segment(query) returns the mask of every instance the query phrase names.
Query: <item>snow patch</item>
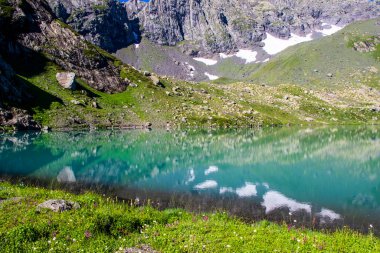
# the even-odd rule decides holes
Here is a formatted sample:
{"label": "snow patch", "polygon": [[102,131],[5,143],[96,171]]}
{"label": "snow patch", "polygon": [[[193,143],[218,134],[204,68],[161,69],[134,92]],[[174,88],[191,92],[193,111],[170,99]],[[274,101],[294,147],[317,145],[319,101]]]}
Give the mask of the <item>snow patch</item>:
{"label": "snow patch", "polygon": [[245,186],[236,189],[236,194],[240,197],[250,197],[257,196],[257,192],[256,185],[248,182],[247,183],[246,181]]}
{"label": "snow patch", "polygon": [[245,49],[241,49],[234,55],[236,56],[245,60],[246,60],[246,64],[256,61],[257,53],[256,51]]}
{"label": "snow patch", "polygon": [[140,46],[140,44],[135,44],[135,48],[138,49]]}
{"label": "snow patch", "polygon": [[309,213],[311,213],[311,206],[308,204],[300,203],[292,199],[288,198],[282,194],[278,192],[274,191],[268,191],[263,197],[264,200],[262,204],[266,209],[266,213],[268,213],[278,208],[283,207],[288,207],[291,212],[294,212],[298,210],[305,210]]}
{"label": "snow patch", "polygon": [[277,38],[267,33],[267,38],[263,41],[265,44],[264,48],[263,48],[268,54],[273,55],[278,53],[284,50],[289,47],[303,42],[310,41],[312,40],[312,33],[309,34],[303,37],[304,36],[299,36],[295,34],[291,34],[291,37],[288,39],[283,39]]}
{"label": "snow patch", "polygon": [[223,59],[230,58],[234,56],[234,54],[230,55],[228,55],[224,53],[220,53],[219,55],[221,59]]}
{"label": "snow patch", "polygon": [[323,34],[323,36],[328,36],[333,34],[344,28],[345,27],[342,27],[330,24],[324,23],[322,23],[322,26],[328,26],[331,28],[324,28],[321,30],[317,30]]}
{"label": "snow patch", "polygon": [[217,166],[209,166],[209,167],[206,171],[205,169],[205,173],[204,171],[205,175],[208,175],[212,173],[218,172],[218,170],[219,170]]}
{"label": "snow patch", "polygon": [[206,181],[196,185],[195,186],[194,188],[199,190],[208,189],[215,188],[219,185],[218,184],[216,181],[212,180],[206,180]]}
{"label": "snow patch", "polygon": [[218,61],[217,60],[202,58],[192,58],[196,61],[198,61],[203,63],[209,66],[217,64]]}
{"label": "snow patch", "polygon": [[210,79],[208,80],[216,80],[220,77],[207,73],[207,72],[203,73]]}

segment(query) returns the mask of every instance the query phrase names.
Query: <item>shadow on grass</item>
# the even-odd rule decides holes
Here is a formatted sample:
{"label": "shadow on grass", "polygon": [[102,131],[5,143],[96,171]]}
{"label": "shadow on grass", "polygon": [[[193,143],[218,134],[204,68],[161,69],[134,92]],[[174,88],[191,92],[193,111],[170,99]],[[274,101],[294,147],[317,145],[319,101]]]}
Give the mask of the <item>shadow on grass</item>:
{"label": "shadow on grass", "polygon": [[27,90],[29,95],[29,98],[24,101],[20,104],[16,105],[19,107],[26,110],[37,107],[41,109],[49,109],[51,105],[51,104],[55,102],[60,104],[63,105],[63,101],[59,98],[39,88],[33,84],[26,80],[18,76],[16,76],[16,82],[20,85],[24,86]]}
{"label": "shadow on grass", "polygon": [[77,86],[76,90],[80,92],[85,92],[87,96],[91,98],[95,98],[100,97],[99,95],[93,92],[88,88],[84,86],[82,81],[80,80],[81,81],[76,80],[76,88]]}

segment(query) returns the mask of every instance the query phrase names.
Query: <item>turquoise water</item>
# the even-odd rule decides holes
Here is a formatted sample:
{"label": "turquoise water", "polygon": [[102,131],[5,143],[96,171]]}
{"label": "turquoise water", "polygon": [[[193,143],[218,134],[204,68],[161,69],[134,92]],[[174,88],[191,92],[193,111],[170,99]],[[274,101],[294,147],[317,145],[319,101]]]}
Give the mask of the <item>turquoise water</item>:
{"label": "turquoise water", "polygon": [[156,199],[158,204],[171,207],[176,206],[199,210],[209,210],[222,208],[234,214],[253,219],[285,220],[292,223],[320,227],[339,226],[348,225],[354,228],[365,230],[372,226],[376,231],[380,224],[380,129],[361,127],[328,127],[324,128],[286,128],[254,130],[228,130],[150,131],[106,131],[82,132],[26,133],[0,135],[0,174],[66,185],[87,186],[113,189],[120,198]]}

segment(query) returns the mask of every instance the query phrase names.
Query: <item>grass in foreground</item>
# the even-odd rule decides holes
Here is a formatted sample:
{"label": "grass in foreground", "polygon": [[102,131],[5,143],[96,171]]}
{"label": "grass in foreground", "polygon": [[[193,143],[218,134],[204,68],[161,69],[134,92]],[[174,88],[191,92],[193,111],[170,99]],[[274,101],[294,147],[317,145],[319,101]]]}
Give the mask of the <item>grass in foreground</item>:
{"label": "grass in foreground", "polygon": [[[159,211],[151,207],[141,207],[135,206],[131,203],[123,203],[92,193],[76,195],[61,191],[14,185],[2,181],[0,185],[0,199],[8,199],[0,202],[0,252],[114,252],[131,246],[148,245],[152,248],[161,252],[276,252],[380,252],[380,239],[371,235],[363,235],[347,229],[331,233],[301,229],[290,229],[285,225],[279,225],[264,221],[248,224],[222,213],[193,214],[179,209],[174,209]],[[36,212],[36,206],[49,199],[62,199],[76,201],[81,205],[81,209],[57,213],[49,211]],[[10,198],[21,197],[16,199]]]}

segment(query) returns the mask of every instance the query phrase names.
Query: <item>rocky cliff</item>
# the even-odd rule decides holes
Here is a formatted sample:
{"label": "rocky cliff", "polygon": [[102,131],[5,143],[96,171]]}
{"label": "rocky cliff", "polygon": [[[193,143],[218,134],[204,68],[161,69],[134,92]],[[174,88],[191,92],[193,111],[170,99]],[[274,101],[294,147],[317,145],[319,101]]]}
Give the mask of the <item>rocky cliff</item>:
{"label": "rocky cliff", "polygon": [[346,0],[342,1],[334,0],[325,1],[297,0],[227,0],[223,1],[217,0],[151,0],[148,4],[136,1],[130,1],[125,5],[131,17],[139,17],[144,34],[149,40],[162,45],[174,45],[182,41],[196,41],[195,45],[190,46],[191,50],[186,51],[193,53],[201,52],[206,53],[227,52],[234,49],[257,45],[265,38],[267,31],[279,37],[286,38],[292,33],[305,34],[320,26],[324,22],[336,24],[346,24],[359,19],[366,19],[378,16],[380,12],[379,3],[363,0]]}
{"label": "rocky cliff", "polygon": [[[124,91],[129,84],[129,80],[121,77],[122,65],[111,55],[87,41],[70,27],[57,19],[47,2],[43,0],[5,0],[0,2],[0,99],[0,125],[18,125],[17,115],[25,115],[25,111],[16,109],[15,105],[25,106],[31,101],[36,101],[39,97],[32,96],[28,85],[16,75],[22,72],[24,76],[37,76],[48,67],[49,62],[56,64],[64,71],[71,71],[93,88],[103,92],[112,93]],[[31,121],[20,124],[21,128],[39,127]]]}
{"label": "rocky cliff", "polygon": [[54,62],[60,66],[65,70],[74,72],[91,86],[98,90],[110,93],[124,91],[128,84],[128,80],[123,80],[120,76],[120,66],[115,66],[114,61],[116,60],[112,56],[88,42],[68,26],[56,19],[49,6],[46,1],[27,0],[20,2],[16,0],[9,0],[8,2],[11,9],[11,15],[9,19],[4,19],[0,22],[4,24],[1,34],[2,38],[0,52],[3,56],[10,61],[19,61],[24,63],[28,60],[35,59],[37,54]]}
{"label": "rocky cliff", "polygon": [[140,40],[139,24],[138,19],[129,19],[124,7],[122,3],[114,0],[47,0],[48,3],[55,14],[60,20],[71,26],[79,33],[84,36],[86,40],[108,51],[113,52],[119,49],[127,46]]}

